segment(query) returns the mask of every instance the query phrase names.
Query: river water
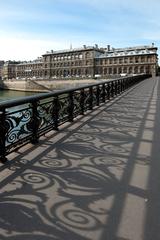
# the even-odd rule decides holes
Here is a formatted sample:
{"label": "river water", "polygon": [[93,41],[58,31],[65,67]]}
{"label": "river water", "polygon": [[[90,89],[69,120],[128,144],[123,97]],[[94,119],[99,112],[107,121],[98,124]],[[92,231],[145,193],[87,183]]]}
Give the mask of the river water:
{"label": "river water", "polygon": [[0,102],[5,101],[11,99],[16,99],[22,97],[34,95],[39,93],[35,92],[37,93],[33,92],[18,91],[6,90],[0,90]]}

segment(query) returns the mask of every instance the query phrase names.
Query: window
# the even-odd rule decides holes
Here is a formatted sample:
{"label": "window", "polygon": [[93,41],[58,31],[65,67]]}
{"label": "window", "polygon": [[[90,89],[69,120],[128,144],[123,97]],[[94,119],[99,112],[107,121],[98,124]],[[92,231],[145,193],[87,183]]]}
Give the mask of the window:
{"label": "window", "polygon": [[130,61],[130,63],[133,63],[133,58],[131,56]]}
{"label": "window", "polygon": [[121,57],[119,60],[119,64],[122,64],[123,60]]}
{"label": "window", "polygon": [[86,58],[89,58],[90,56],[90,54],[88,53],[86,53]]}
{"label": "window", "polygon": [[135,57],[135,62],[138,63],[139,61],[138,57]]}
{"label": "window", "polygon": [[128,58],[124,58],[124,63],[128,63]]}
{"label": "window", "polygon": [[112,68],[109,68],[109,74],[112,74]]}

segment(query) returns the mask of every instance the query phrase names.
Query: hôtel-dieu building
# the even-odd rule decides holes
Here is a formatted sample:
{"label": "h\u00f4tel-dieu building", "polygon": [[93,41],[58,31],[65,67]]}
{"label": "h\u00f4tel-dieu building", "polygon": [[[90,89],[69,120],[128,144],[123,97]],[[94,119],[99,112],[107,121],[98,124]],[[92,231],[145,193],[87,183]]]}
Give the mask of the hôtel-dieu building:
{"label": "h\u00f4tel-dieu building", "polygon": [[120,48],[113,48],[109,45],[105,48],[101,48],[97,45],[93,46],[88,46],[84,45],[80,48],[72,48],[65,50],[53,51],[55,50],[48,51],[35,61],[23,62],[16,64],[15,69],[15,78],[39,78],[50,79],[91,78],[106,78],[110,76],[121,76],[146,73],[155,76],[157,71],[158,63],[157,47],[153,43],[147,46],[143,46]]}

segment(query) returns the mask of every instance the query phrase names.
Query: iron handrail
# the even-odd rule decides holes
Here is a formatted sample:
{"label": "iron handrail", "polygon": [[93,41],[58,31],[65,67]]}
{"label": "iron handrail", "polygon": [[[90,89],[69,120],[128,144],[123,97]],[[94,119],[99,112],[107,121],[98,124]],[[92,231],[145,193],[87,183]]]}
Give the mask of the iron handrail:
{"label": "iron handrail", "polygon": [[58,127],[67,121],[72,122],[76,116],[83,115],[86,111],[91,110],[96,106],[98,106],[108,100],[115,97],[133,85],[151,76],[150,75],[143,75],[139,75],[120,78],[107,81],[102,81],[98,83],[85,85],[80,87],[72,88],[64,90],[60,90],[52,93],[45,93],[13,100],[8,100],[0,103],[0,161],[4,163],[7,159],[6,156],[10,153],[14,151],[28,143],[37,143],[40,137],[46,133],[52,130],[58,130]]}
{"label": "iron handrail", "polygon": [[[56,90],[55,92],[45,93],[40,93],[35,95],[29,96],[21,97],[18,99],[11,100],[7,100],[2,102],[0,102],[0,109],[9,107],[13,107],[15,106],[24,104],[30,102],[38,101],[46,98],[55,97],[59,95],[62,95],[71,92],[81,90],[87,88],[96,86],[108,83],[117,81],[118,80],[122,80],[133,78],[133,77],[125,77],[121,78],[118,78],[110,80],[105,81],[101,80],[100,82],[92,84],[87,84],[83,86],[71,88],[63,90]],[[135,79],[136,78],[140,76],[147,76],[145,75],[136,75],[138,76],[134,76]]]}

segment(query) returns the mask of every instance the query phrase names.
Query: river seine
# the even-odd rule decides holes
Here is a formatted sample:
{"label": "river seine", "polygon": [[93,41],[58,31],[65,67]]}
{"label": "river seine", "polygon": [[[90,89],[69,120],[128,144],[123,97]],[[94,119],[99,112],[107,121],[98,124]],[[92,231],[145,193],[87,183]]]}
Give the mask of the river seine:
{"label": "river seine", "polygon": [[5,101],[11,99],[16,99],[22,97],[34,95],[39,93],[31,92],[16,91],[8,90],[0,90],[0,102]]}

